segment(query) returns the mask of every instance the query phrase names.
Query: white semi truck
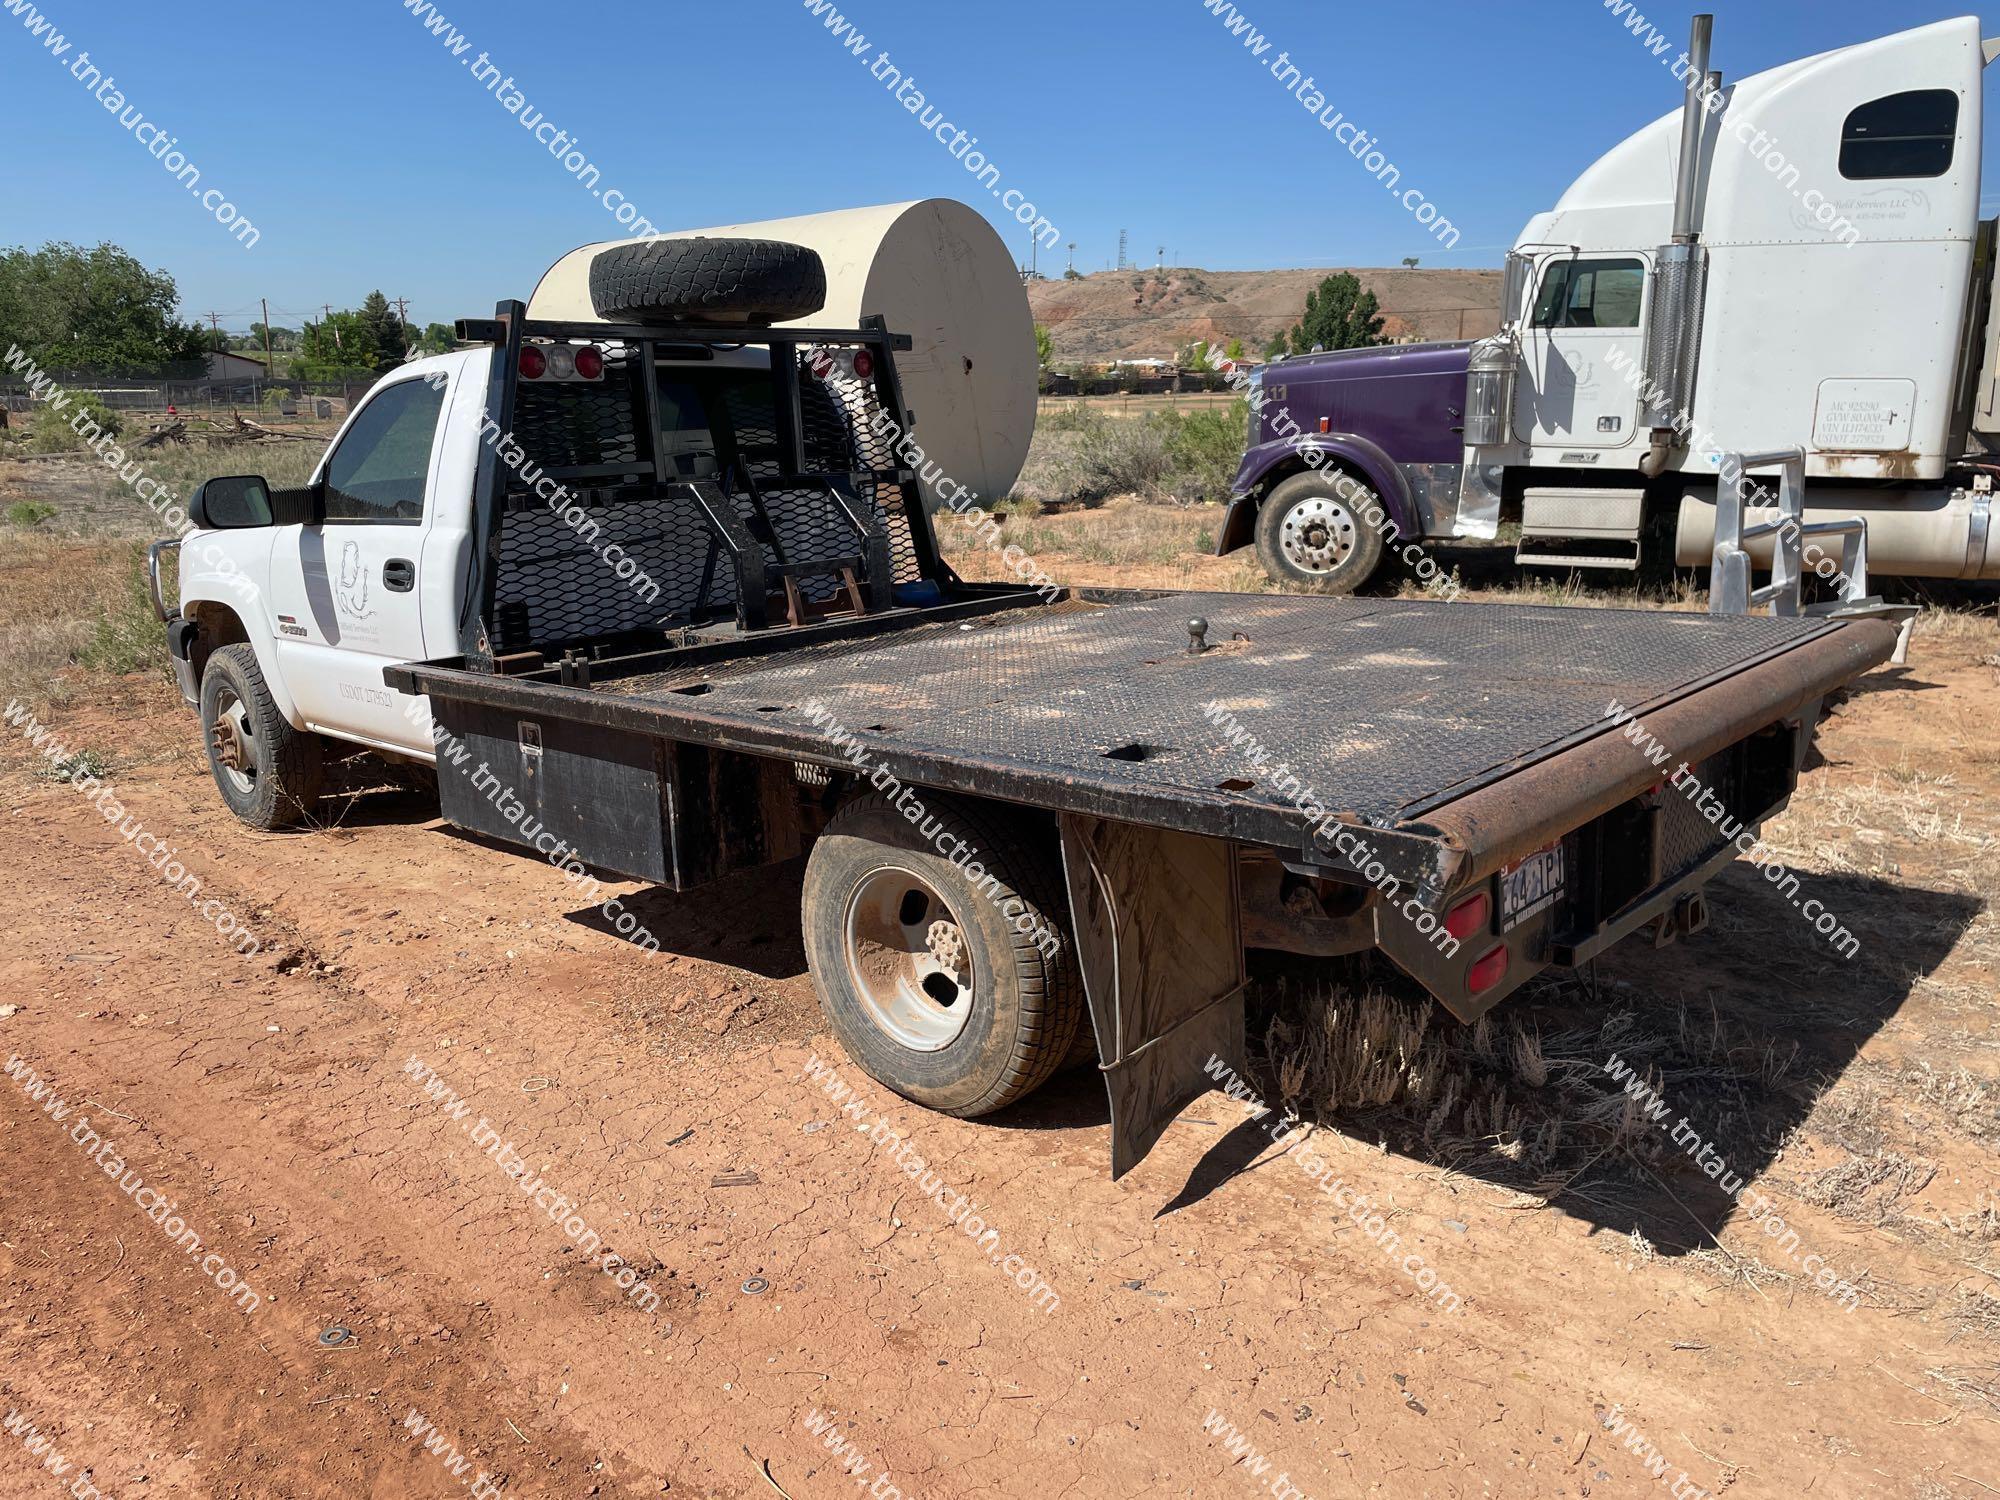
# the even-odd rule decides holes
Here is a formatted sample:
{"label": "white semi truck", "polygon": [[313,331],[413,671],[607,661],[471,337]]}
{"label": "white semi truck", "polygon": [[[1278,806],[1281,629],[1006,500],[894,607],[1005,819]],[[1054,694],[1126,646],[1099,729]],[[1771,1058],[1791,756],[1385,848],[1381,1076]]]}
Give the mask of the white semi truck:
{"label": "white semi truck", "polygon": [[1268,365],[1221,550],[1256,542],[1273,575],[1344,591],[1362,582],[1385,550],[1367,527],[1351,525],[1355,483],[1374,493],[1405,535],[1493,539],[1503,519],[1521,522],[1521,561],[1631,569],[1649,540],[1684,565],[1708,564],[1715,541],[1718,477],[1731,453],[1800,452],[1807,520],[1866,519],[1871,572],[1948,579],[2000,579],[2000,528],[1993,525],[1993,478],[2000,470],[2000,335],[1992,289],[1997,221],[1979,219],[1984,70],[2000,43],[1982,40],[1977,17],[1948,20],[1799,60],[1732,83],[1709,71],[1710,17],[1697,16],[1687,53],[1661,62],[1687,81],[1684,105],[1621,142],[1580,175],[1551,210],[1531,217],[1507,258],[1500,333],[1479,343],[1327,352]]}

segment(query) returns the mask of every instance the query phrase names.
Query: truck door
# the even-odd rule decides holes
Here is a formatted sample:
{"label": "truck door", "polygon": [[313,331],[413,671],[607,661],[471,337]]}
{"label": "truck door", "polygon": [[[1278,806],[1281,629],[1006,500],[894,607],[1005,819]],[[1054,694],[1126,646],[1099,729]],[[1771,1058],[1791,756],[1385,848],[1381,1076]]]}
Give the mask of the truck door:
{"label": "truck door", "polygon": [[381,670],[391,664],[426,659],[419,586],[433,473],[440,453],[444,389],[412,375],[378,385],[342,430],[316,472],[320,521],[278,529],[272,556],[272,604],[278,634],[277,651],[287,685],[311,727],[369,742],[428,753],[434,748],[425,723],[411,721],[409,697],[385,686]]}
{"label": "truck door", "polygon": [[1634,441],[1641,410],[1638,379],[1644,368],[1643,316],[1646,263],[1641,256],[1585,258],[1565,253],[1545,261],[1527,332],[1524,377],[1517,385],[1514,420],[1516,438],[1533,446],[1615,450]]}

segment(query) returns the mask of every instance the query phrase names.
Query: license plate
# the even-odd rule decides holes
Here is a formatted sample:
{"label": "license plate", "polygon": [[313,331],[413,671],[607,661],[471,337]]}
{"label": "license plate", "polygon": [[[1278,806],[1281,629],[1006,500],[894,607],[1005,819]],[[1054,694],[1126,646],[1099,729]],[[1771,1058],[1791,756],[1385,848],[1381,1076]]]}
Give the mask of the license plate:
{"label": "license plate", "polygon": [[1563,894],[1566,871],[1564,848],[1559,842],[1528,856],[1512,865],[1504,866],[1500,874],[1500,899],[1501,931],[1508,931],[1530,916],[1552,905]]}

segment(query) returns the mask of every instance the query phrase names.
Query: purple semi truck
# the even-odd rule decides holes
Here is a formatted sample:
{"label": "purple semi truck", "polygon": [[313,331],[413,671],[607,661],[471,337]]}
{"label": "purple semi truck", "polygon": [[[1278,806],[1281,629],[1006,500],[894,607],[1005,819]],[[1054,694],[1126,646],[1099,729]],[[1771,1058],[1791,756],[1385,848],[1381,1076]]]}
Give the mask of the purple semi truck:
{"label": "purple semi truck", "polygon": [[[1401,345],[1318,353],[1277,361],[1252,374],[1250,430],[1217,546],[1220,554],[1254,542],[1261,564],[1274,580],[1341,593],[1353,592],[1376,571],[1394,537],[1454,536],[1460,485],[1468,360],[1472,344]],[[1368,519],[1371,509],[1394,527]]]}

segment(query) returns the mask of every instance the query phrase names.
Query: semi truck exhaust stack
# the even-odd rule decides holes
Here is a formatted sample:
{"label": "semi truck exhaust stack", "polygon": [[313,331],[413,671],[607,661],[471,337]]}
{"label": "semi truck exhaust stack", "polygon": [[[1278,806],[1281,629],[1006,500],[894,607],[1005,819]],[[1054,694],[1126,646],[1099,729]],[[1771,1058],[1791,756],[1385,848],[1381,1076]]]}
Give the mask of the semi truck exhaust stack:
{"label": "semi truck exhaust stack", "polygon": [[1651,429],[1649,452],[1639,463],[1640,473],[1651,479],[1666,471],[1678,438],[1689,424],[1701,341],[1707,265],[1695,225],[1707,98],[1720,81],[1708,68],[1713,19],[1709,13],[1693,17],[1687,91],[1684,102],[1670,243],[1658,248],[1653,282],[1646,353],[1647,424]]}
{"label": "semi truck exhaust stack", "polygon": [[1707,79],[1713,24],[1713,14],[1702,13],[1694,16],[1688,56],[1690,85],[1683,112],[1672,227],[1672,240],[1678,244],[1690,243],[1695,239],[1694,221],[1704,117],[1703,100]]}

